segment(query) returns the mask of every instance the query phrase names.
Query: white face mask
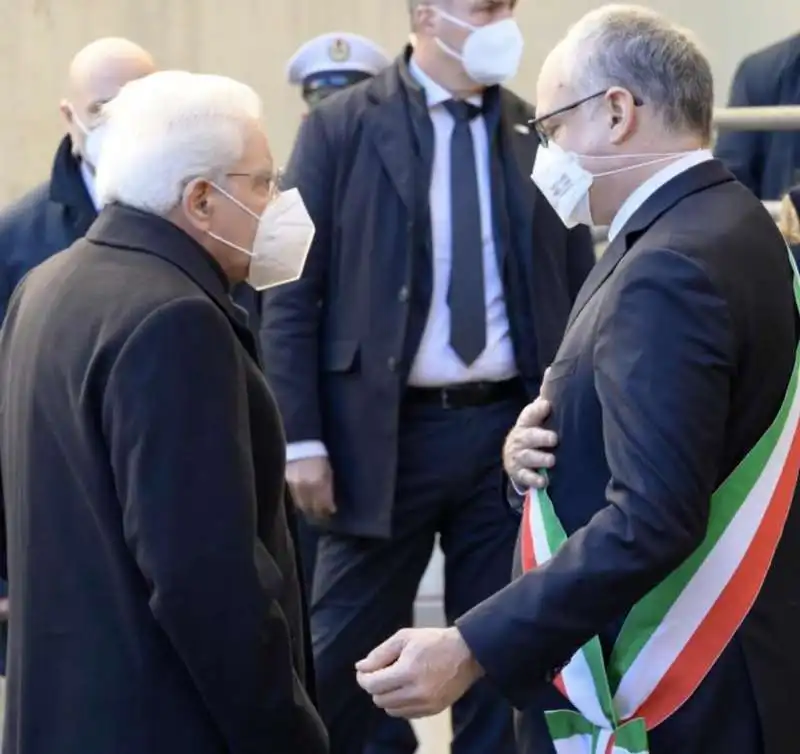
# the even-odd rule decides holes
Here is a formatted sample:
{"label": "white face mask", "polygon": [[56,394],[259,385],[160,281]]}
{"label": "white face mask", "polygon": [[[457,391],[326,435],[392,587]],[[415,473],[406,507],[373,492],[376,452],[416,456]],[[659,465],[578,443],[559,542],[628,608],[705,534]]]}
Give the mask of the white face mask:
{"label": "white face mask", "polygon": [[73,108],[71,108],[72,116],[75,123],[84,135],[84,143],[82,153],[82,158],[94,173],[101,155],[102,147],[107,128],[106,122],[101,122],[91,128],[87,127],[79,117]]}
{"label": "white face mask", "polygon": [[218,185],[212,184],[221,193],[258,222],[252,250],[248,250],[210,232],[211,237],[249,256],[250,262],[247,280],[248,284],[258,291],[297,280],[301,276],[310,246],[315,234],[315,227],[297,188],[282,193],[266,207],[263,213],[259,216]]}
{"label": "white face mask", "polygon": [[513,18],[509,18],[482,26],[476,27],[436,7],[440,16],[452,23],[471,32],[467,38],[460,54],[437,37],[436,41],[442,50],[461,62],[467,75],[476,83],[485,86],[491,86],[503,83],[514,76],[519,68],[524,42],[520,28]]}
{"label": "white face mask", "polygon": [[[664,153],[648,153],[617,155],[589,156],[565,151],[551,140],[548,146],[539,146],[534,164],[531,179],[558,215],[568,229],[580,224],[591,226],[595,224],[591,216],[590,199],[590,190],[595,178],[608,176],[651,165],[672,160],[685,154],[684,152]],[[640,159],[644,161],[611,170],[595,173],[586,170],[580,163],[580,158],[597,160],[610,159],[617,160],[627,158]]]}

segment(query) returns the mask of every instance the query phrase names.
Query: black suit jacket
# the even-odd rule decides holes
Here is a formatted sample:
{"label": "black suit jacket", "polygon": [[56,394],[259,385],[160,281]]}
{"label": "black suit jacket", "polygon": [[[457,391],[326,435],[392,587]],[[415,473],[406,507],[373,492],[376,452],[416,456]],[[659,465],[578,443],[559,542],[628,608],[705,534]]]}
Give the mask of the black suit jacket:
{"label": "black suit jacket", "polygon": [[284,437],[278,410],[259,368],[255,343],[243,313],[231,303],[223,272],[195,242],[169,222],[119,205],[107,207],[84,239],[34,269],[13,295],[0,340],[0,452],[12,607],[5,754],[175,754],[257,754],[300,751],[321,754],[327,750],[326,735],[304,687],[304,625],[284,494]]}
{"label": "black suit jacket", "polygon": [[67,248],[84,235],[97,215],[81,174],[79,160],[73,155],[71,139],[67,135],[60,144],[54,159],[50,179],[37,187],[0,213],[0,322],[15,287],[28,271],[57,252]]}
{"label": "black suit jacket", "polygon": [[[526,574],[460,620],[459,627],[491,679],[522,710],[523,752],[547,752],[541,710],[566,707],[564,700],[543,682],[593,635],[599,635],[608,651],[631,607],[693,552],[704,537],[711,494],[755,444],[777,414],[792,371],[798,331],[786,245],[763,207],[718,161],[698,165],[670,181],[645,202],[600,259],[579,296],[544,392],[553,402],[552,427],[561,435],[557,463],[551,474],[550,495],[570,540],[545,566]],[[793,696],[786,691],[800,673],[800,659],[795,646],[800,623],[800,590],[797,579],[800,513],[795,505],[761,595],[746,622],[692,698],[651,735],[651,754],[783,754],[792,749],[794,738]]]}
{"label": "black suit jacket", "polygon": [[[800,134],[796,131],[737,131],[721,129],[715,149],[717,156],[735,176],[763,200],[778,200],[791,187],[800,183]],[[746,107],[792,105],[800,105],[800,33],[747,56],[740,64],[735,73],[729,96],[729,107]]]}
{"label": "black suit jacket", "polygon": [[[287,171],[286,184],[299,188],[318,230],[301,281],[269,291],[263,303],[262,336],[266,372],[278,398],[290,441],[323,440],[331,457],[338,511],[331,524],[333,529],[368,536],[388,536],[394,497],[399,410],[406,379],[425,325],[432,289],[432,245],[428,214],[429,179],[424,174],[421,145],[431,127],[423,93],[407,70],[408,53],[376,77],[330,97],[311,112],[301,128]],[[595,258],[587,229],[568,232],[529,179],[538,140],[526,128],[532,108],[507,90],[493,90],[491,95],[499,98],[499,124],[496,137],[505,172],[492,184],[502,241],[498,246],[507,307],[518,366],[532,396],[537,392],[541,374],[558,347],[572,302]]]}

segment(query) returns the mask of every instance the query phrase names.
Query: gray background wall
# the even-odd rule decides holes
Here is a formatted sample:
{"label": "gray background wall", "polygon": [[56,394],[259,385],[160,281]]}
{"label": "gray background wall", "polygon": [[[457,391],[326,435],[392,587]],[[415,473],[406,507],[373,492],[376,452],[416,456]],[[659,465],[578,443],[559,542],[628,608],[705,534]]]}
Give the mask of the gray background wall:
{"label": "gray background wall", "polygon": [[[102,35],[125,35],[151,49],[163,67],[219,72],[243,79],[257,89],[267,102],[267,123],[279,161],[286,160],[301,111],[298,96],[283,82],[284,62],[302,41],[320,32],[349,29],[372,37],[392,52],[399,50],[408,35],[406,0],[0,0],[0,93],[4,117],[0,119],[0,204],[18,195],[44,177],[61,130],[57,111],[66,64],[77,48]],[[718,77],[718,101],[723,102],[734,66],[743,53],[795,31],[798,14],[795,0],[759,3],[748,0],[651,0],[648,4],[695,30],[704,42]],[[596,0],[520,0],[518,16],[528,44],[521,72],[511,86],[524,96],[532,98],[538,67],[549,48],[580,14],[603,3]]]}

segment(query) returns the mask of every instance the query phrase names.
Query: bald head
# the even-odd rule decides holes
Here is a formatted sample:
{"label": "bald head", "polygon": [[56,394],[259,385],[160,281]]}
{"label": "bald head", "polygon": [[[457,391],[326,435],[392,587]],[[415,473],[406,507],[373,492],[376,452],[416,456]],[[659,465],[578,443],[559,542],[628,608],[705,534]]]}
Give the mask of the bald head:
{"label": "bald head", "polygon": [[110,37],[94,41],[78,52],[69,66],[65,98],[61,104],[61,110],[66,122],[76,153],[82,153],[86,129],[91,129],[103,105],[115,97],[121,88],[127,83],[153,73],[156,69],[152,56],[138,45],[126,39]]}

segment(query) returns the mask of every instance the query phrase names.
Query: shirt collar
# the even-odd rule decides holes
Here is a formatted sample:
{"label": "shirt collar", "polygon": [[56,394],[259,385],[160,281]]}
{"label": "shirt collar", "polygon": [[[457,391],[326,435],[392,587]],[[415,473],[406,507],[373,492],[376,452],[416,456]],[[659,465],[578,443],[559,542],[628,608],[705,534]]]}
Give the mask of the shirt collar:
{"label": "shirt collar", "polygon": [[101,207],[97,196],[96,189],[95,177],[88,166],[82,159],[80,162],[80,171],[86,188],[93,205],[98,212],[100,211]]}
{"label": "shirt collar", "polygon": [[[445,102],[453,99],[453,94],[432,79],[429,75],[424,72],[414,59],[413,54],[409,61],[408,66],[410,74],[423,90],[429,110],[440,105]],[[466,99],[467,102],[477,107],[481,107],[483,103],[483,99],[482,95],[474,95]]]}
{"label": "shirt collar", "polygon": [[680,174],[699,164],[713,159],[712,151],[703,149],[689,152],[660,170],[649,178],[630,194],[618,211],[609,227],[608,236],[608,242],[613,241],[637,210],[661,187]]}

